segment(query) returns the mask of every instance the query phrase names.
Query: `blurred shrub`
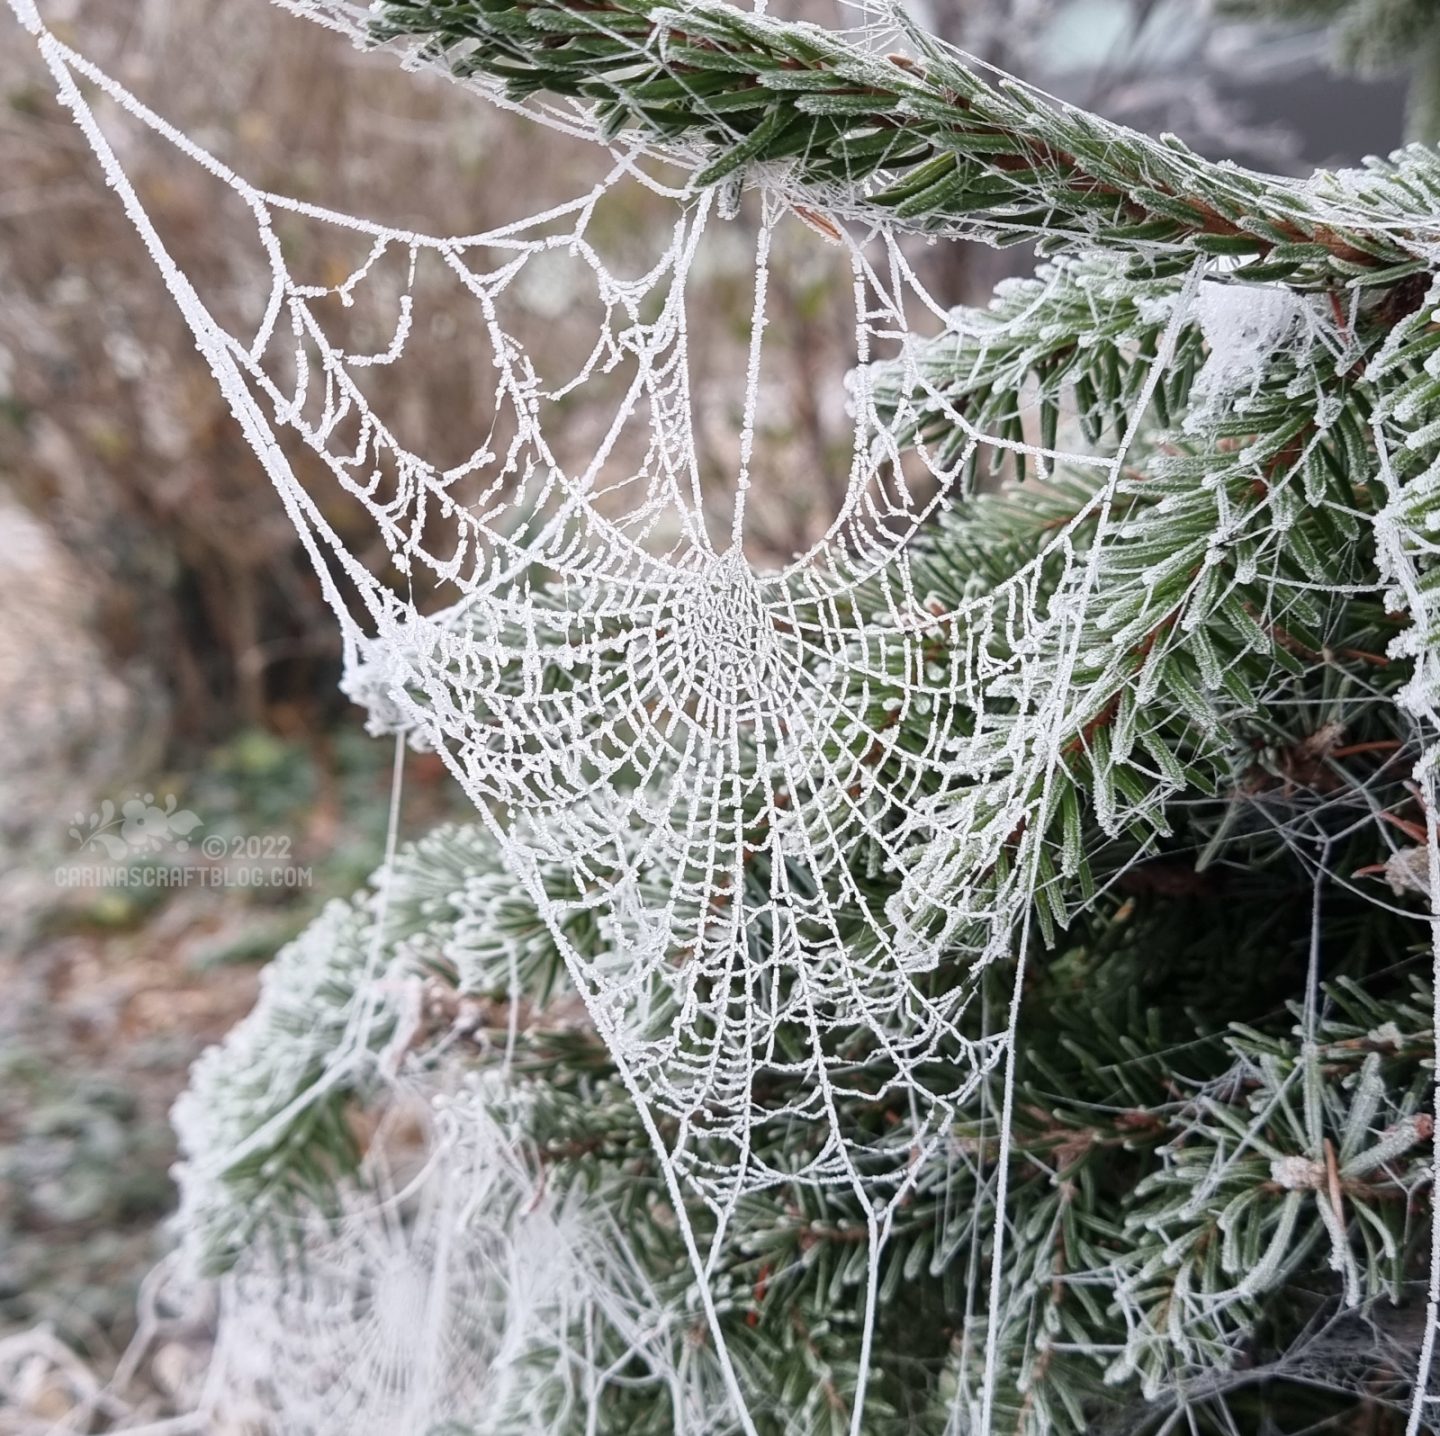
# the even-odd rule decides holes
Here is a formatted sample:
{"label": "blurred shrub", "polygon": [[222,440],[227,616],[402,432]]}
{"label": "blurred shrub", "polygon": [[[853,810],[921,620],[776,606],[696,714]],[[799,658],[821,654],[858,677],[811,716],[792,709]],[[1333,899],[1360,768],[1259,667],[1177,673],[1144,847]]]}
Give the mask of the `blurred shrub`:
{"label": "blurred shrub", "polygon": [[[293,733],[326,727],[337,705],[338,633],[304,554],[141,243],[26,46],[0,54],[0,168],[9,182],[0,215],[0,479],[49,524],[97,587],[99,628],[113,657],[148,689],[167,695],[172,734],[205,742],[240,724]],[[328,206],[434,232],[469,233],[520,218],[583,192],[609,167],[603,153],[495,112],[456,87],[423,79],[349,50],[332,35],[254,0],[73,1],[68,10],[87,54],[252,182]],[[839,496],[826,472],[843,477],[849,436],[839,379],[850,353],[847,266],[795,223],[779,238],[773,292],[785,321],[776,376],[761,417],[778,472],[756,533],[769,558],[786,557],[822,529]],[[171,252],[221,314],[263,301],[270,281],[250,220],[214,179],[112,107],[101,108],[108,133]],[[403,435],[444,464],[472,451],[491,423],[494,371],[483,335],[456,300],[454,277],[438,266],[415,282],[416,330],[384,396]],[[728,490],[738,420],[753,276],[751,224],[718,228],[702,259],[691,370],[702,468]],[[532,312],[524,339],[573,369],[594,343],[568,316],[558,278],[539,266],[514,293]],[[666,203],[631,186],[598,209],[589,235],[624,265],[663,234]],[[352,267],[351,236],[298,224],[283,236],[293,267],[334,282]],[[609,415],[605,384],[586,385],[567,427],[578,447],[603,431]],[[325,509],[351,549],[380,568],[384,553],[363,514]],[[292,453],[300,477],[322,494],[334,483]]]}

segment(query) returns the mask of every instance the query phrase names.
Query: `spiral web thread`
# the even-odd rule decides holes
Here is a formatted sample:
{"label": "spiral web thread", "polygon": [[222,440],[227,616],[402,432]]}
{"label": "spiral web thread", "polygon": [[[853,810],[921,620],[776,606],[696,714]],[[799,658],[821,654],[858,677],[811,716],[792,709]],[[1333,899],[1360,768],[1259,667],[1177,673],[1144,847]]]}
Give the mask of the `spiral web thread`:
{"label": "spiral web thread", "polygon": [[[461,237],[402,231],[252,187],[58,39],[25,0],[12,0],[160,270],[308,550],[344,633],[348,692],[370,707],[373,726],[439,752],[555,938],[592,1025],[609,1047],[655,1147],[687,1244],[726,1390],[697,1392],[670,1371],[684,1430],[752,1428],[706,1285],[740,1199],[798,1183],[851,1190],[867,1215],[867,1333],[888,1226],[971,1092],[1012,1053],[1023,964],[1010,1009],[987,1036],[974,1037],[975,978],[990,961],[1026,949],[1036,888],[1074,871],[1081,855],[1046,835],[1055,781],[1114,677],[1076,679],[1106,553],[1125,527],[1111,512],[1128,469],[1149,446],[1140,424],[1187,330],[1209,345],[1194,424],[1225,414],[1282,354],[1331,364],[1344,358],[1345,326],[1321,304],[1276,290],[1222,288],[1223,262],[1202,256],[1147,301],[1152,355],[1111,443],[1088,442],[1073,412],[1047,447],[1031,425],[983,430],[954,406],[943,412],[956,443],[913,443],[932,384],[921,338],[946,332],[986,361],[1025,329],[1025,307],[997,318],[944,310],[925,289],[910,236],[831,195],[796,204],[781,174],[749,173],[762,199],[738,460],[722,508],[698,453],[688,375],[687,284],[708,230],[733,222],[738,189],[696,189],[686,175],[706,157],[615,140],[610,171],[592,190],[531,220]],[[355,1392],[351,1417],[373,1429],[419,1429],[496,1399],[517,1348],[516,1314],[571,1332],[576,1309],[600,1302],[641,1348],[673,1316],[582,1212],[546,1208],[546,1235],[522,1252],[474,1222],[491,1184],[525,1185],[470,1097],[448,1106],[439,1154],[403,1191],[316,1235],[317,1268],[291,1291],[274,1271],[236,1278],[216,1369],[243,1386],[245,1352],[275,1347],[255,1322],[328,1309],[326,1260],[376,1293],[313,1411],[291,1410],[294,1429],[324,1429],[357,1355],[377,1379]],[[759,570],[746,554],[771,236],[793,211],[850,264],[855,306],[854,437],[844,501],[823,537],[781,569]],[[98,121],[85,87],[169,142],[250,212],[271,285],[253,328],[224,327],[171,257]],[[997,588],[943,604],[928,590],[915,539],[964,496],[964,473],[980,447],[1090,480],[1085,500],[1033,559]],[[411,345],[411,288],[420,265],[443,266],[494,356],[496,425],[462,464],[440,468],[387,427],[384,375]],[[1402,699],[1428,750],[1415,772],[1429,817],[1427,890],[1440,893],[1430,745],[1439,677],[1423,571],[1435,544],[1406,517],[1417,486],[1391,488],[1375,532],[1387,579],[1411,615],[1416,677]],[[561,261],[592,293],[601,320],[580,370],[552,380],[508,325],[507,305],[529,266]],[[615,277],[590,232],[598,204],[624,184],[674,203],[670,240],[648,273]],[[888,1071],[884,1093],[912,1112],[903,1144],[860,1143],[840,1131],[836,1106],[857,1091],[856,1050]],[[346,232],[363,256],[345,276],[316,285],[292,274],[283,237],[296,223]],[[369,1054],[385,975],[371,967],[371,993],[340,1034],[326,1034],[326,1076],[293,1104],[303,1106]],[[612,422],[582,453],[566,430],[565,397],[595,382],[612,386]],[[332,522],[331,493],[362,509],[385,546],[387,571],[371,571]],[[331,314],[367,302],[389,318],[389,340],[354,353],[332,335]],[[491,1334],[483,1383],[437,1339],[420,1350],[413,1333],[458,1324]],[[995,1378],[993,1346],[979,1387],[956,1398],[956,1429],[987,1430]],[[347,5],[278,0],[284,7],[361,39],[366,17]],[[570,134],[600,138],[585,108],[535,104],[526,113]],[[778,1169],[757,1151],[759,1132],[801,1132],[799,1169]],[[882,909],[855,885],[856,852],[898,884]],[[919,980],[959,948],[971,975],[939,993]],[[603,959],[578,950],[569,934],[586,913],[609,933]],[[323,1365],[308,1360],[265,1381],[314,1392]],[[686,1196],[700,1196],[715,1218],[704,1238],[688,1228]],[[885,14],[861,17],[858,38],[884,44],[895,28]],[[939,1090],[926,1074],[938,1063],[970,1075]],[[779,1106],[763,1095],[767,1072],[791,1079]],[[1375,422],[1383,477],[1394,428]],[[1100,819],[1114,833],[1136,815],[1122,805]],[[991,1282],[989,1330],[998,1329],[999,1283]],[[435,1236],[466,1232],[463,1252]]]}

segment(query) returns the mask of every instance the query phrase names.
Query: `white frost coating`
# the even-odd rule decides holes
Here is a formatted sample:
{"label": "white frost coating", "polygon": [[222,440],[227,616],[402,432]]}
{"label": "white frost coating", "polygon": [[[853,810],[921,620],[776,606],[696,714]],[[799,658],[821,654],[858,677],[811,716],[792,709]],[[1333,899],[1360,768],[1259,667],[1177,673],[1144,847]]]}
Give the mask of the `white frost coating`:
{"label": "white frost coating", "polygon": [[547,1394],[569,1385],[579,1397],[604,1380],[574,1335],[601,1320],[624,1337],[659,1401],[668,1390],[679,1430],[702,1434],[720,1424],[706,1362],[684,1360],[685,1326],[625,1260],[619,1236],[577,1196],[557,1201],[538,1172],[489,1114],[494,1092],[473,1080],[452,1097],[441,1098],[420,1142],[399,1122],[374,1140],[364,1194],[349,1200],[337,1217],[317,1217],[282,1250],[261,1242],[248,1248],[222,1284],[216,1347],[201,1411],[214,1419],[268,1420],[294,1436],[383,1436],[428,1432],[483,1417],[506,1430],[545,1430]]}
{"label": "white frost coating", "polygon": [[1324,1186],[1326,1171],[1323,1163],[1303,1156],[1295,1155],[1287,1155],[1271,1160],[1271,1179],[1287,1190],[1317,1190]]}
{"label": "white frost coating", "polygon": [[[303,1237],[318,1277],[308,1285],[257,1248],[230,1279],[214,1381],[282,1414],[288,1431],[324,1430],[336,1408],[351,1431],[422,1430],[468,1410],[524,1401],[524,1360],[563,1341],[585,1303],[602,1304],[675,1394],[678,1430],[753,1426],[705,1281],[731,1212],[782,1182],[851,1190],[866,1216],[865,1342],[869,1341],[885,1236],[920,1167],[944,1146],[957,1106],[990,1070],[1006,1071],[995,1201],[1004,1209],[1021,963],[1009,1012],[977,1036],[971,1008],[980,969],[1027,942],[1042,874],[1074,876],[1085,858],[1078,832],[1046,839],[1061,768],[1091,761],[1093,815],[1114,836],[1159,803],[1116,790],[1114,767],[1145,741],[1133,710],[1153,699],[1172,642],[1148,602],[1111,601],[1104,579],[1113,550],[1146,536],[1118,507],[1133,462],[1161,486],[1173,454],[1144,447],[1143,420],[1180,347],[1198,331],[1208,349],[1187,427],[1196,439],[1246,404],[1281,359],[1294,361],[1298,397],[1347,352],[1343,317],[1279,287],[1236,284],[1209,258],[1137,295],[1102,269],[1071,286],[1086,307],[1066,320],[1087,346],[1123,311],[1124,342],[1153,344],[1108,443],[1087,442],[1067,420],[1047,447],[1029,413],[991,432],[964,401],[936,395],[918,338],[944,319],[896,232],[820,225],[849,255],[856,302],[853,453],[832,524],[782,571],[758,570],[746,547],[758,479],[769,238],[784,206],[766,194],[733,473],[717,485],[696,436],[685,295],[705,233],[737,200],[662,182],[623,147],[594,189],[533,219],[465,236],[402,231],[255,188],[167,125],[12,0],[150,251],[304,542],[345,635],[346,691],[368,708],[372,728],[436,750],[474,802],[515,886],[539,911],[636,1104],[672,1195],[715,1351],[703,1380],[666,1367],[675,1314],[639,1284],[589,1212],[552,1206],[476,1091],[446,1108],[428,1168]],[[84,97],[83,80],[248,209],[269,270],[254,330],[226,330],[170,256]],[[980,447],[1096,479],[1090,495],[1006,581],[935,596],[918,570],[915,540],[960,493],[963,466]],[[494,358],[496,423],[450,468],[401,441],[375,378],[419,342],[410,293],[420,263],[453,276],[456,314]],[[399,1065],[417,1007],[406,975],[371,972],[363,1003],[301,1053],[299,1107],[359,1073],[385,1080]],[[676,202],[670,239],[646,274],[612,275],[590,222],[609,189],[633,182]],[[799,1172],[770,1168],[749,1139],[776,1116],[755,1095],[782,1018],[768,1005],[782,986],[809,1043],[783,1059],[799,1093],[778,1117],[828,1140]],[[230,1139],[219,1056],[179,1116],[186,1148],[217,1163],[189,1171],[187,1223],[204,1228],[216,1174],[262,1148],[268,1132]],[[902,1149],[847,1140],[834,1113],[856,1078],[849,1036],[863,1036],[908,1106],[917,1140]],[[258,1015],[232,1039],[232,1064],[324,981],[327,939],[366,916],[337,907],[271,973]],[[511,323],[527,292],[561,287],[596,324],[581,370],[551,378]],[[1418,568],[1436,546],[1406,515],[1416,495],[1382,471],[1389,503],[1376,529],[1395,608],[1429,616]],[[1236,1291],[1257,1292],[1280,1270],[1304,1201],[1327,1197],[1322,1163],[1278,1156],[1272,1177],[1287,1192],[1280,1226]],[[461,983],[491,966],[492,916],[507,900],[506,879],[476,879],[448,954]],[[1147,598],[1180,582],[1201,593],[1229,555],[1224,494],[1220,527],[1202,544],[1137,566]],[[986,362],[1031,332],[1012,285],[1006,312],[950,314],[946,333]],[[361,246],[351,273],[316,285],[279,237],[304,227]],[[1432,743],[1440,676],[1432,634],[1417,623],[1392,652],[1421,657],[1404,701]],[[1228,659],[1200,652],[1202,685],[1182,695],[1196,733],[1213,733]],[[1139,1272],[1115,1376],[1135,1370],[1147,1345],[1185,1338],[1145,1324]],[[603,432],[571,434],[564,400],[592,381],[616,396]],[[988,1430],[997,1378],[992,1340],[979,1388],[956,1394],[956,1429]],[[332,515],[341,504],[365,518],[388,558],[385,573],[370,572]],[[337,307],[367,306],[381,320],[366,353],[348,352],[330,324]],[[1439,894],[1431,760],[1417,774],[1429,798],[1428,873],[1406,870],[1409,889]],[[702,1112],[733,1160],[709,1162],[672,1133]],[[857,898],[855,853],[897,885],[881,913]],[[358,6],[279,0],[354,37],[364,21]],[[935,400],[958,450],[913,438],[919,400]],[[685,1195],[699,1195],[718,1218],[713,1247],[687,1226]],[[598,959],[574,946],[569,924],[592,915],[609,941]],[[959,951],[969,968],[938,996],[916,982]],[[583,109],[540,107],[549,124],[595,138]],[[438,589],[447,606],[421,612],[396,574]],[[1153,756],[1163,790],[1183,788],[1186,774],[1169,752]],[[1279,487],[1268,502],[1276,531],[1293,523],[1296,498]],[[323,482],[297,474],[281,441],[308,449]],[[1240,551],[1235,580],[1254,582],[1266,555]],[[272,1362],[276,1320],[303,1340]],[[1001,1283],[975,1302],[999,1330]],[[940,1062],[963,1076],[937,1091],[926,1075]],[[1008,1232],[999,1224],[987,1260],[999,1269]],[[1336,1225],[1336,1269],[1356,1281]],[[1178,1301],[1203,1301],[1185,1267]],[[1133,703],[1107,707],[1119,674]],[[865,1430],[863,1379],[851,1430]],[[1377,417],[1377,452],[1395,442]]]}
{"label": "white frost coating", "polygon": [[1195,314],[1210,352],[1193,388],[1196,403],[1185,425],[1190,432],[1203,432],[1218,414],[1244,406],[1246,399],[1254,395],[1275,360],[1285,352],[1299,357],[1301,364],[1309,364],[1308,351],[1334,328],[1322,323],[1316,300],[1280,285],[1229,283],[1216,280],[1201,285]]}

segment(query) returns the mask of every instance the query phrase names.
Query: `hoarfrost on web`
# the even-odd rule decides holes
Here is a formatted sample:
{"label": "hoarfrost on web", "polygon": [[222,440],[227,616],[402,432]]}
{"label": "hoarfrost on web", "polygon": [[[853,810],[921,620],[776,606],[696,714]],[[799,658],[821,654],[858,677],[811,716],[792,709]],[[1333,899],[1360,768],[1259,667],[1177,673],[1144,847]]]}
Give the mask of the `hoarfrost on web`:
{"label": "hoarfrost on web", "polygon": [[[785,1186],[848,1191],[863,1213],[865,1344],[890,1229],[981,1080],[1012,1061],[1023,965],[1007,1012],[978,1011],[979,975],[1070,916],[1062,883],[1094,894],[1069,769],[1083,764],[1094,817],[1107,841],[1141,837],[1107,882],[1141,859],[1188,775],[1146,715],[1160,687],[1177,694],[1200,747],[1217,742],[1221,715],[1265,702],[1233,678],[1245,651],[1206,648],[1201,619],[1219,606],[1257,652],[1308,594],[1278,573],[1277,546],[1327,480],[1312,454],[1339,419],[1320,373],[1351,366],[1351,316],[1310,291],[1234,279],[1224,247],[1125,240],[1132,254],[1174,261],[1141,275],[1110,252],[1100,218],[1056,227],[1015,204],[984,224],[874,208],[874,184],[795,180],[795,163],[771,161],[701,184],[711,147],[612,134],[590,102],[533,101],[526,113],[612,147],[608,172],[592,189],[529,220],[463,236],[399,229],[256,188],[165,122],[12,0],[156,262],[312,558],[345,636],[347,692],[368,707],[372,729],[437,752],[474,802],[494,869],[458,875],[465,911],[444,952],[463,992],[501,962],[524,966],[526,938],[493,937],[518,893],[562,957],[586,1024],[603,1039],[654,1146],[694,1268],[695,1312],[649,1291],[592,1212],[552,1202],[477,1088],[448,1100],[409,1176],[374,1158],[366,1196],[301,1235],[302,1264],[260,1242],[231,1276],[215,1369],[285,1412],[289,1430],[325,1429],[341,1403],[354,1430],[415,1430],[526,1399],[521,1368],[539,1346],[559,1351],[578,1400],[600,1379],[566,1335],[596,1319],[620,1329],[673,1394],[679,1430],[753,1429],[709,1283],[739,1205]],[[181,1116],[191,1231],[225,1225],[224,1174],[266,1144],[244,1128],[256,1096],[233,1077],[252,1069],[291,1116],[344,1080],[393,1083],[423,1018],[415,963],[383,964],[387,879],[369,907],[336,908],[275,966],[256,1016],[201,1068]],[[772,237],[795,216],[846,257],[854,293],[853,431],[842,496],[823,535],[784,565],[762,568],[747,546],[749,513],[767,477],[757,441]],[[96,96],[197,164],[247,213],[269,273],[248,327],[223,323],[169,253],[99,120]],[[449,466],[402,437],[395,388],[374,381],[425,338],[412,321],[416,272],[439,265],[494,359],[494,425]],[[718,485],[697,440],[686,295],[708,232],[734,220],[744,185],[760,191],[747,362],[734,378],[739,431],[728,481]],[[1055,519],[998,583],[940,564],[926,538],[963,508],[982,462],[1054,484]],[[1418,660],[1405,700],[1428,749],[1417,775],[1431,792],[1436,689],[1431,528],[1413,520],[1418,486],[1386,481],[1389,500],[1373,526],[1393,603],[1415,619],[1395,645]],[[950,310],[926,290],[912,240],[917,231],[1056,241],[1035,278],[1003,285],[988,311]],[[672,203],[672,230],[647,270],[611,273],[594,217],[608,193],[628,184]],[[583,364],[562,373],[526,345],[515,313],[557,291],[574,297],[549,318],[594,317]],[[1114,1371],[1144,1370],[1158,1344],[1186,1356],[1187,1338],[1153,1324],[1140,1271],[1119,1284],[1133,1334]],[[1298,417],[1293,433],[1240,446],[1230,427],[1278,372]],[[354,266],[322,280],[296,270],[288,238],[307,228],[356,245]],[[1375,201],[1337,181],[1292,192],[1353,229],[1377,224]],[[902,22],[879,11],[857,15],[855,73],[912,71],[879,55]],[[979,1381],[955,1396],[956,1429],[987,1430],[995,1383],[993,1344]],[[841,1125],[837,1108],[860,1098],[906,1109],[898,1137]],[[1317,1158],[1276,1154],[1273,1179],[1299,1202],[1324,1188]],[[565,401],[584,385],[610,396],[605,425],[577,435]],[[361,40],[365,15],[341,3],[279,2]],[[677,1322],[709,1326],[716,1365],[704,1368],[671,1339]],[[1219,1304],[1240,1302],[1272,1279],[1285,1254],[1279,1241]],[[377,317],[365,348],[347,347],[341,318],[358,304]],[[1383,465],[1405,418],[1380,406],[1372,438]],[[327,1007],[327,961],[361,954],[340,980],[355,1000]],[[1195,375],[1183,424],[1162,417],[1177,375]],[[1434,832],[1425,873],[1405,858],[1403,883],[1435,892]],[[687,38],[660,21],[648,42],[661,59]],[[342,504],[366,517],[366,553],[335,515]],[[1412,231],[1395,240],[1432,265],[1436,242]],[[278,1075],[265,1066],[280,1031],[293,1065]],[[997,1221],[986,1260],[998,1274],[1007,1232]],[[864,1430],[865,1345],[852,1429]],[[1170,1322],[1203,1300],[1180,1286]],[[1074,356],[1100,356],[1101,392]],[[470,79],[492,102],[512,104],[490,80]],[[1230,590],[1260,584],[1259,612]]]}

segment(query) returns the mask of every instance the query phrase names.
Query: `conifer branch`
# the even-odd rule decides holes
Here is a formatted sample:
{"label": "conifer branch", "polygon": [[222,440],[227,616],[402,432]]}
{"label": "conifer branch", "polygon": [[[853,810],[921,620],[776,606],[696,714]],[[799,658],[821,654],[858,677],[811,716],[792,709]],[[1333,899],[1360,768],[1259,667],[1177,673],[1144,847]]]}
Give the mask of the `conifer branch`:
{"label": "conifer branch", "polygon": [[[1302,288],[1395,282],[1420,268],[1413,239],[1392,231],[1395,215],[1352,199],[1350,218],[1335,218],[1336,194],[1202,159],[1172,137],[1158,141],[1053,101],[1012,81],[988,81],[937,43],[915,35],[924,59],[870,55],[819,27],[770,21],[709,0],[387,0],[373,31],[377,40],[420,37],[426,54],[461,77],[488,75],[517,100],[541,93],[595,104],[594,120],[608,139],[632,127],[646,144],[700,167],[696,183],[708,185],[779,166],[788,191],[800,188],[833,213],[936,233],[977,233],[1002,244],[1041,240],[1047,251],[1075,245],[1156,257],[1207,253],[1240,261],[1244,278],[1278,280]],[[1419,230],[1434,240],[1434,221]]]}

